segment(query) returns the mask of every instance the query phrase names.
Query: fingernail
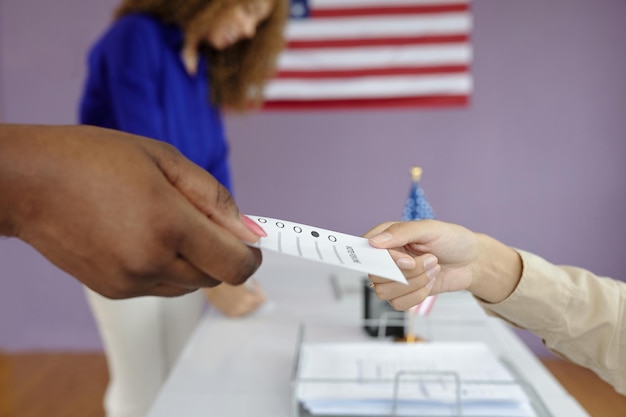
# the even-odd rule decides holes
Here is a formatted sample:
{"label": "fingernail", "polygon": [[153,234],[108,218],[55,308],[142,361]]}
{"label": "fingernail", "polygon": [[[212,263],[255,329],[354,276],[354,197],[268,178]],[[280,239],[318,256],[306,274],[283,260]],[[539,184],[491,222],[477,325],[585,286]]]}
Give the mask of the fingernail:
{"label": "fingernail", "polygon": [[388,242],[392,239],[392,235],[388,232],[384,232],[382,233],[374,236],[370,238],[370,242],[376,243],[378,245],[383,245]]}
{"label": "fingernail", "polygon": [[436,265],[425,271],[426,274],[431,282],[437,277],[439,273],[441,268],[440,265],[436,264]]}
{"label": "fingernail", "polygon": [[438,259],[434,256],[432,255],[428,255],[424,260],[423,265],[425,270],[429,270],[430,269],[438,263]]}
{"label": "fingernail", "polygon": [[431,280],[426,284],[426,287],[430,290],[431,290],[435,282],[435,281],[434,277],[433,279],[429,279]]}
{"label": "fingernail", "polygon": [[414,269],[416,265],[414,259],[409,257],[403,257],[396,260],[396,263],[400,269],[403,269],[407,270]]}
{"label": "fingernail", "polygon": [[245,215],[240,215],[242,222],[246,225],[248,229],[254,233],[256,235],[260,237],[267,237],[267,234],[261,226],[260,226],[251,219]]}

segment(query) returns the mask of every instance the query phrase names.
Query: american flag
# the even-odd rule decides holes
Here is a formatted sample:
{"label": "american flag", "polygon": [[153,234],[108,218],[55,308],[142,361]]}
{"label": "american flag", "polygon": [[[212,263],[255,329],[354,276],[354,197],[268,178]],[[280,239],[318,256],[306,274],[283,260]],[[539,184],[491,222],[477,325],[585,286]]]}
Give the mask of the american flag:
{"label": "american flag", "polygon": [[468,104],[472,86],[470,68],[471,54],[470,33],[472,22],[468,0],[291,0],[291,16],[286,29],[287,46],[279,58],[277,76],[267,84],[265,109],[315,109],[426,106],[462,106]]}

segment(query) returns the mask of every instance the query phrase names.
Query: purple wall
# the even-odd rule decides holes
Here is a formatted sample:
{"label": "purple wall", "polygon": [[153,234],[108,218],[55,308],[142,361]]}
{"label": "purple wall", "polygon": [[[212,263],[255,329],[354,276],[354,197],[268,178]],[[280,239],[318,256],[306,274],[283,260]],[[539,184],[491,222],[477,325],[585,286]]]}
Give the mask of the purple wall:
{"label": "purple wall", "polygon": [[[554,262],[576,264],[616,278],[623,278],[623,251],[626,246],[626,190],[623,179],[626,138],[626,24],[626,3],[620,0],[568,0],[509,2],[474,0],[475,29],[473,34],[475,91],[470,107],[460,109],[269,113],[228,117],[237,200],[244,212],[284,218],[360,235],[379,221],[399,218],[409,185],[408,168],[416,164],[425,168],[422,185],[438,217],[489,233],[511,245],[537,252]],[[83,74],[83,60],[87,47],[107,23],[115,1],[60,0],[41,3],[36,14],[30,1],[0,0],[0,108],[4,122],[72,123]],[[28,247],[13,240],[0,241],[0,264],[4,289],[0,295],[0,349],[99,348],[99,341],[79,284],[52,267]],[[535,337],[523,336],[540,355],[544,353]]]}

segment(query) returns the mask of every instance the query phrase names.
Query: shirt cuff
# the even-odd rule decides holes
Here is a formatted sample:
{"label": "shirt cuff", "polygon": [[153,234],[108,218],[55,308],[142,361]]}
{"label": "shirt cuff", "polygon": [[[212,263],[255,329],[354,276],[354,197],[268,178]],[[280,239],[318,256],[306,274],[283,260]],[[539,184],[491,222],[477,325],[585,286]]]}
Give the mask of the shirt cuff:
{"label": "shirt cuff", "polygon": [[563,272],[556,266],[536,255],[516,249],[521,258],[523,267],[522,276],[515,290],[503,301],[493,304],[478,300],[482,307],[497,316],[518,327],[530,330],[555,330],[564,324],[563,318],[570,302],[571,292],[571,283],[566,279],[562,279]]}

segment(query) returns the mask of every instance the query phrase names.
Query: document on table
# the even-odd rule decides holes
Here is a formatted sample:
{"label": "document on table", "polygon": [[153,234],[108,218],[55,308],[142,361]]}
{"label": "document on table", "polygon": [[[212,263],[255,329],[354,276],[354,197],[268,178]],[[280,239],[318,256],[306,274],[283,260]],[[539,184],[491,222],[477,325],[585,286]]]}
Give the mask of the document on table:
{"label": "document on table", "polygon": [[293,222],[261,216],[249,215],[247,216],[264,229],[268,236],[260,239],[255,246],[265,250],[269,250],[292,256],[345,268],[385,278],[407,284],[406,279],[395,263],[387,250],[375,248],[370,245],[367,239],[338,232]]}
{"label": "document on table", "polygon": [[477,342],[442,342],[403,344],[402,343],[305,343],[301,347],[295,394],[299,402],[310,414],[325,416],[391,416],[451,416],[538,417],[529,397],[509,370],[490,349],[486,344]]}

